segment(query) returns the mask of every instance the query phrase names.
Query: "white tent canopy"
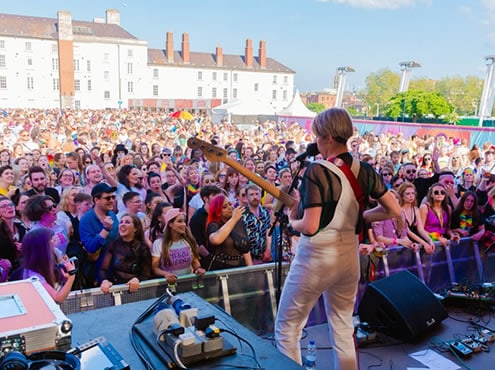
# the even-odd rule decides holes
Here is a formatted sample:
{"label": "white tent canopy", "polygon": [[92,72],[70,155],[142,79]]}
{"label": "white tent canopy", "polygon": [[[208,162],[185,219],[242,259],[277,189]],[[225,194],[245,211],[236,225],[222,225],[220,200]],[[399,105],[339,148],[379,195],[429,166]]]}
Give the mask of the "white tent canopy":
{"label": "white tent canopy", "polygon": [[232,116],[276,116],[276,112],[272,106],[261,101],[256,99],[245,99],[247,100],[234,99],[222,105],[216,107],[212,109],[212,118],[214,123],[220,123],[222,119],[227,119],[232,122]]}
{"label": "white tent canopy", "polygon": [[285,108],[281,111],[277,112],[279,116],[292,117],[309,117],[311,118],[316,116],[316,113],[311,111],[306,107],[302,101],[298,90],[297,89],[290,104]]}

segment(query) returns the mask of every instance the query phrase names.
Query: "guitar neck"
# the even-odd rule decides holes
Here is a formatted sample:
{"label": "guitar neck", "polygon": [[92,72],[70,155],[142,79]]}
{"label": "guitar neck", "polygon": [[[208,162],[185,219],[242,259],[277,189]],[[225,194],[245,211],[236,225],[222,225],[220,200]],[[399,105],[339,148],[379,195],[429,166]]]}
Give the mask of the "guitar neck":
{"label": "guitar neck", "polygon": [[284,205],[290,208],[295,203],[295,199],[272,184],[262,178],[256,174],[250,171],[244,167],[236,161],[228,157],[220,159],[226,164],[238,171],[241,174],[260,187],[276,198],[280,200]]}

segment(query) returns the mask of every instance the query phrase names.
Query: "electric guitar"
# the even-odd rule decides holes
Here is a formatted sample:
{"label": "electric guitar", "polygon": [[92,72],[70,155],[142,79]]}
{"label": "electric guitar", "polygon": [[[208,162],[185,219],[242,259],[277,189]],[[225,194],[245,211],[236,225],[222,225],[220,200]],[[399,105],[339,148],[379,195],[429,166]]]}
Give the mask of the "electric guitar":
{"label": "electric guitar", "polygon": [[192,149],[197,149],[201,150],[203,155],[211,162],[216,162],[221,161],[238,171],[241,174],[270,194],[281,201],[282,203],[290,208],[295,203],[295,199],[272,184],[268,182],[259,176],[248,170],[236,161],[229,157],[228,158],[227,151],[195,137],[188,138],[187,145]]}

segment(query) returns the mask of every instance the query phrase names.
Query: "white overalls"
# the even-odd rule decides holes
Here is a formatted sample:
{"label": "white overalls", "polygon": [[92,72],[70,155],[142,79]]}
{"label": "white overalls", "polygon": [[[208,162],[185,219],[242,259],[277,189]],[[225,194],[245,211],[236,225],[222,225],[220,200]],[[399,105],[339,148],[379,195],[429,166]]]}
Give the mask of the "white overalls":
{"label": "white overalls", "polygon": [[[352,316],[360,273],[359,267],[358,240],[356,233],[356,225],[359,213],[359,205],[352,188],[344,173],[332,163],[324,160],[316,162],[328,168],[340,178],[342,186],[342,192],[337,204],[334,216],[330,223],[315,235],[310,237],[302,235],[297,248],[296,255],[284,284],[275,326],[275,335],[277,346],[280,351],[300,364],[302,363],[300,345],[302,330],[306,324],[310,313],[318,298],[323,294],[326,314],[329,325],[330,342],[335,351],[335,369],[355,370],[357,365],[353,335],[354,331]],[[359,161],[354,160],[351,169],[356,177],[359,170]]]}

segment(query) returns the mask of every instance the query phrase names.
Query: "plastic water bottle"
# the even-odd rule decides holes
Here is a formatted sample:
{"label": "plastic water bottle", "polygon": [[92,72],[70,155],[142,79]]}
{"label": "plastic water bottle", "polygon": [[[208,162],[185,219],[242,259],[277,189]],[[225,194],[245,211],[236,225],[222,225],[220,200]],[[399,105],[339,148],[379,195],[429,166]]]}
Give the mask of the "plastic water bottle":
{"label": "plastic water bottle", "polygon": [[308,342],[306,354],[305,368],[308,370],[316,370],[317,350],[316,344],[314,340],[311,340]]}

